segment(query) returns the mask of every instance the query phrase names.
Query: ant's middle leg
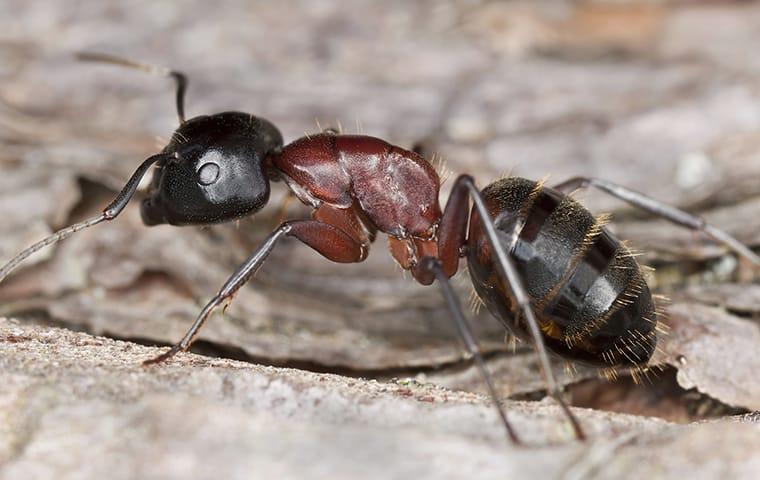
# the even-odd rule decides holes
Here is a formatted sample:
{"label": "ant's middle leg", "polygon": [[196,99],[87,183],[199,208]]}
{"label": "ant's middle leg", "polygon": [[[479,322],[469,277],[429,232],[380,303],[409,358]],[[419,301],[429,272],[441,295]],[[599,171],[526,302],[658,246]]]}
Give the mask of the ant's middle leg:
{"label": "ant's middle leg", "polygon": [[205,306],[181,341],[162,354],[143,363],[146,365],[159,363],[168,359],[180,352],[186,351],[194,341],[201,329],[215,309],[222,304],[231,300],[235,294],[259,269],[273,250],[280,239],[286,236],[292,236],[311,247],[330,260],[339,263],[350,263],[362,261],[366,256],[367,247],[358,240],[335,226],[315,220],[302,220],[283,223],[272,233],[267,238],[251,256],[236,270],[219,291]]}
{"label": "ant's middle leg", "polygon": [[559,404],[572,426],[576,437],[581,440],[586,438],[579,422],[564,401],[552,369],[550,360],[538,322],[532,308],[529,296],[513,262],[506,253],[499,239],[490,214],[479,190],[476,186],[472,177],[468,175],[461,175],[456,180],[444,211],[439,231],[439,253],[445,274],[455,273],[461,247],[465,244],[466,231],[469,214],[469,196],[473,200],[475,208],[485,231],[487,240],[496,257],[497,267],[501,276],[509,286],[517,304],[517,313],[522,314],[527,324],[547,386],[547,393]]}
{"label": "ant's middle leg", "polygon": [[663,218],[677,225],[705,233],[709,237],[747,259],[756,266],[760,266],[760,257],[731,235],[709,224],[702,218],[661,202],[643,194],[605,180],[589,177],[574,177],[553,187],[560,192],[568,194],[576,190],[592,186],[612,196],[620,199],[640,209]]}
{"label": "ant's middle leg", "polygon": [[449,277],[445,273],[440,262],[431,257],[424,257],[420,263],[420,267],[425,271],[434,275],[440,287],[458,331],[459,335],[473,359],[487,387],[490,396],[511,441],[515,443],[520,443],[519,438],[509,422],[498,396],[492,377],[483,358],[481,351],[470,325],[463,313],[460,302],[450,284]]}

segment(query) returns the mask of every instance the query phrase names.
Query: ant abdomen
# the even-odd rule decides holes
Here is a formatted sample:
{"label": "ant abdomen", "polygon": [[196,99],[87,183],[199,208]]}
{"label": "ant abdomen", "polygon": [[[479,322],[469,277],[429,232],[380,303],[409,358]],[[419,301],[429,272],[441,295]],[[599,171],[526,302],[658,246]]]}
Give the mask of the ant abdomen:
{"label": "ant abdomen", "polygon": [[[579,203],[567,196],[538,182],[520,178],[511,177],[494,182],[483,190],[482,194],[495,223],[501,244],[512,259],[522,279],[539,322],[546,346],[556,354],[567,359],[600,366],[635,365],[646,364],[653,352],[656,344],[656,315],[652,298],[640,268],[628,249],[604,227],[604,217],[595,217]],[[531,338],[526,326],[514,313],[518,311],[511,289],[502,281],[477,214],[473,209],[470,224],[468,247],[468,265],[476,292],[490,311],[515,335],[526,340]]]}

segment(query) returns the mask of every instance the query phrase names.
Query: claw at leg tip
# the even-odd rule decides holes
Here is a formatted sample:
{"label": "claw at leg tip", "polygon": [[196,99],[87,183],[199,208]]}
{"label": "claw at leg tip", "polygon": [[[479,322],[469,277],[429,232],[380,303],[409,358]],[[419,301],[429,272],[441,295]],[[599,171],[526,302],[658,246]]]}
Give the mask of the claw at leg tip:
{"label": "claw at leg tip", "polygon": [[142,363],[143,366],[147,366],[156,364],[161,363],[169,359],[181,351],[176,345],[167,351],[153,358],[146,360]]}

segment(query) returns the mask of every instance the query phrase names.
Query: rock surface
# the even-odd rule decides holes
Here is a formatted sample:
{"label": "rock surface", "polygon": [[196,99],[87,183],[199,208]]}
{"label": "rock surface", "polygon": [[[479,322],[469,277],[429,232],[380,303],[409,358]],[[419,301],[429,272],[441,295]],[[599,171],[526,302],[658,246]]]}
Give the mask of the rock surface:
{"label": "rock surface", "polygon": [[746,416],[681,427],[660,420],[581,409],[575,410],[592,438],[586,443],[574,442],[557,406],[544,402],[508,402],[509,416],[526,444],[523,448],[508,445],[487,398],[414,383],[384,383],[186,355],[162,366],[143,368],[139,362],[158,353],[156,349],[60,329],[24,326],[6,318],[0,321],[0,404],[3,422],[0,431],[0,478],[163,478],[407,478],[501,478],[527,475],[543,478],[667,478],[681,478],[686,471],[696,478],[752,478],[759,467],[760,427],[756,417]]}

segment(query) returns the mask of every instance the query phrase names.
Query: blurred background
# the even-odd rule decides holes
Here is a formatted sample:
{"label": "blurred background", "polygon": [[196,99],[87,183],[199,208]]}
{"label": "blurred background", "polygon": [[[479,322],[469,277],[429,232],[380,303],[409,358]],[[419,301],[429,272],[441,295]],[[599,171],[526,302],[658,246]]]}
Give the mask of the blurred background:
{"label": "blurred background", "polygon": [[[75,51],[105,52],[183,70],[191,80],[186,102],[188,117],[228,110],[246,111],[275,122],[288,141],[329,126],[380,137],[408,148],[421,141],[429,158],[441,158],[452,173],[472,173],[482,186],[506,173],[556,183],[575,175],[601,176],[702,215],[749,245],[760,246],[760,3],[741,1],[593,0],[579,1],[302,1],[70,2],[1,0],[0,15],[0,259],[6,259],[51,231],[93,214],[107,204],[140,162],[163,146],[177,125],[171,81],[116,67],[78,63]],[[381,237],[365,264],[336,266],[296,243],[284,243],[222,318],[217,314],[203,331],[196,351],[257,362],[384,379],[409,375],[455,388],[479,391],[481,384],[464,359],[437,290],[420,287],[395,268]],[[237,224],[202,228],[142,227],[136,201],[116,222],[86,231],[34,258],[0,288],[0,314],[150,344],[167,344],[178,340],[206,301],[277,223],[284,186],[278,185],[267,210]],[[589,192],[578,196],[595,212],[613,212],[613,229],[644,254],[641,261],[658,268],[650,284],[681,302],[728,305],[754,319],[760,311],[758,285],[735,284],[752,278],[731,256],[692,233],[641,215],[615,200]],[[473,316],[503,394],[527,399],[543,388],[533,357],[523,350],[510,354],[500,325],[484,312]],[[621,395],[605,401],[579,387],[574,403],[680,419],[693,418],[681,402],[668,413],[661,407],[623,405],[634,387],[624,383]],[[686,395],[668,370],[656,395]],[[557,366],[564,384],[594,375],[567,371]],[[291,203],[287,214],[295,218],[308,215],[307,208]],[[462,296],[469,296],[467,274],[456,277]]]}

